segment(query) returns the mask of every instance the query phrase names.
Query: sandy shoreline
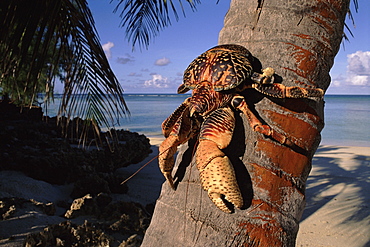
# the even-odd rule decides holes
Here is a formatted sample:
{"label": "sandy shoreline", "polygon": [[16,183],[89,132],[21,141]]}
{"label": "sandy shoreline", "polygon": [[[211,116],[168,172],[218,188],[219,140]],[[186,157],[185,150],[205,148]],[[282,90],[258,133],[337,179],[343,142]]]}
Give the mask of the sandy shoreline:
{"label": "sandy shoreline", "polygon": [[[301,221],[297,242],[297,246],[310,246],[314,247],[325,246],[350,246],[355,247],[370,246],[370,192],[370,147],[349,147],[325,145],[318,148],[313,160],[313,167],[307,182],[307,205]],[[55,201],[68,196],[71,186],[56,186],[28,178],[19,172],[7,171],[0,171],[0,198],[9,196],[35,199],[44,202]],[[5,221],[0,221],[0,246],[21,246],[20,240],[29,232],[42,230],[45,225],[67,220],[58,216],[45,216],[36,212],[28,212],[28,215],[17,215]],[[157,166],[157,162],[155,159],[135,176],[127,182],[130,191],[124,195],[115,195],[115,200],[130,200],[144,205],[154,202],[158,198],[164,179]],[[151,142],[153,153],[142,162],[128,167],[119,169],[118,172],[128,177],[144,164],[154,158],[158,153],[158,146],[163,138],[151,138]],[[8,240],[10,236],[15,237],[13,241]],[[57,211],[56,215],[60,215],[64,212]]]}
{"label": "sandy shoreline", "polygon": [[312,246],[319,247],[324,246],[329,247],[350,246],[355,247],[366,246],[370,246],[370,151],[370,147],[354,147],[332,146],[320,146],[315,155],[313,161],[313,166],[308,180],[306,193],[307,203],[300,225],[300,229],[297,239],[297,246]]}

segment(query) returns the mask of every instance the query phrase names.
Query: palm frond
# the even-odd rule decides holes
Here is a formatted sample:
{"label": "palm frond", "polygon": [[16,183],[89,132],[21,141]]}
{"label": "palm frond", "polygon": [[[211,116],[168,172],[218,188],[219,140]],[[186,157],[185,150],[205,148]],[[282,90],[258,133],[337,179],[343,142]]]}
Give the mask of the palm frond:
{"label": "palm frond", "polygon": [[[14,87],[13,94],[31,89],[34,96],[39,92],[40,79],[43,75],[46,79],[42,82],[48,87],[48,92],[53,89],[56,82],[61,81],[64,85],[63,97],[58,116],[64,116],[68,119],[77,116],[84,119],[89,119],[103,127],[111,127],[121,117],[129,112],[122,94],[123,90],[110,67],[97,36],[92,15],[85,0],[37,0],[31,1],[1,0],[0,8],[0,87]],[[23,71],[27,71],[24,82],[16,85],[6,85],[10,78],[19,78]],[[78,97],[82,94],[89,95],[88,103],[82,103]],[[22,96],[18,93],[20,100]]]}
{"label": "palm frond", "polygon": [[[353,16],[350,8],[349,7],[347,12],[349,20],[352,22],[352,26],[355,27],[356,27],[354,18]],[[352,36],[350,37],[354,37],[354,35],[351,30],[347,23],[344,23],[345,27],[345,28],[349,33]],[[358,4],[358,0],[353,0],[354,8],[357,14],[359,6]],[[344,40],[349,41],[350,41],[348,37],[345,32],[343,32],[343,36]]]}
{"label": "palm frond", "polygon": [[[137,0],[133,1],[129,0],[118,0],[119,2],[114,10],[115,13],[120,9],[121,26],[125,28],[126,38],[131,42],[133,47],[138,43],[140,47],[148,47],[151,39],[158,35],[161,30],[171,24],[170,14],[172,13],[175,19],[178,20],[179,16],[177,12],[176,7],[172,0]],[[198,0],[186,0],[193,12],[196,8],[196,5],[201,2]],[[185,10],[181,0],[178,0],[182,12],[185,16]]]}

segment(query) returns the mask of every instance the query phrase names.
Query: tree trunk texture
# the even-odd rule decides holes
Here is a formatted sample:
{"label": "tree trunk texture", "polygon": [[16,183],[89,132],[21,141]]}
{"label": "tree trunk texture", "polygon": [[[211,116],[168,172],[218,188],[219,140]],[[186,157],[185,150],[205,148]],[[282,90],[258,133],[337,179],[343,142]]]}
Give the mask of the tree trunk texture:
{"label": "tree trunk texture", "polygon": [[[177,157],[174,175],[178,182],[176,191],[171,190],[167,183],[163,185],[161,195],[157,202],[151,224],[146,233],[142,246],[294,246],[299,226],[299,222],[305,206],[305,185],[311,166],[312,157],[320,142],[320,132],[324,126],[323,115],[324,101],[316,98],[304,99],[273,99],[250,89],[244,96],[259,118],[277,131],[287,136],[297,146],[291,147],[281,145],[273,140],[253,131],[242,114],[236,117],[236,127],[232,142],[225,152],[233,163],[244,200],[244,206],[241,210],[237,209],[231,214],[227,214],[216,208],[200,185],[199,174],[192,160],[194,140],[182,146]],[[283,79],[282,83],[287,86],[316,87],[326,90],[330,83],[329,71],[332,66],[342,40],[344,23],[350,0],[315,0],[295,1],[277,0],[271,1],[257,0],[233,0],[225,19],[224,28],[220,31],[219,44],[233,43],[245,46],[260,62],[263,68],[272,66]]]}

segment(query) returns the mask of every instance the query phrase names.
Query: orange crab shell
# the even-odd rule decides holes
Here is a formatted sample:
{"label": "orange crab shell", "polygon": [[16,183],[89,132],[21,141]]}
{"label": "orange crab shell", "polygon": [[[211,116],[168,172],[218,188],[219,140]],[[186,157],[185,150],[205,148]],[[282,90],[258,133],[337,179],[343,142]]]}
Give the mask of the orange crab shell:
{"label": "orange crab shell", "polygon": [[179,87],[187,90],[196,88],[201,82],[206,81],[210,82],[215,91],[220,91],[232,89],[236,87],[246,80],[250,78],[253,72],[252,63],[253,57],[249,51],[242,46],[236,45],[219,45],[208,50],[193,60],[184,73],[183,84]]}

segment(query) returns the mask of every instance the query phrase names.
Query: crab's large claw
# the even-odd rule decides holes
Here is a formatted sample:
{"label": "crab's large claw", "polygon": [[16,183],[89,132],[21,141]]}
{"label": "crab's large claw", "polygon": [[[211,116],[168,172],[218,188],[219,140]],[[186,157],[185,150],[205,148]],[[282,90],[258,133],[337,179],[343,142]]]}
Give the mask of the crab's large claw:
{"label": "crab's large claw", "polygon": [[215,205],[221,210],[227,213],[231,213],[232,212],[225,202],[225,200],[231,203],[240,209],[243,205],[243,198],[236,180],[234,169],[229,159],[221,150],[227,147],[231,140],[235,124],[235,121],[233,111],[229,108],[222,108],[213,112],[203,123],[199,137],[199,143],[196,154],[196,162],[200,175],[201,183],[203,187],[208,193],[208,195]]}
{"label": "crab's large claw", "polygon": [[172,176],[172,172],[174,164],[174,155],[176,152],[179,145],[189,140],[197,127],[194,124],[190,117],[189,109],[188,105],[189,103],[189,99],[186,99],[162,124],[162,130],[163,134],[166,138],[161,144],[159,148],[159,155],[158,160],[160,169],[172,189],[175,189]]}

